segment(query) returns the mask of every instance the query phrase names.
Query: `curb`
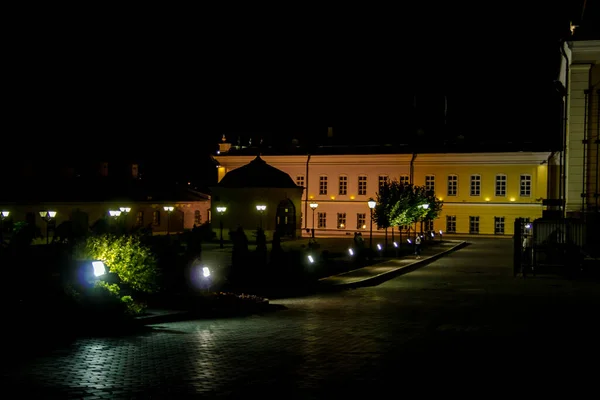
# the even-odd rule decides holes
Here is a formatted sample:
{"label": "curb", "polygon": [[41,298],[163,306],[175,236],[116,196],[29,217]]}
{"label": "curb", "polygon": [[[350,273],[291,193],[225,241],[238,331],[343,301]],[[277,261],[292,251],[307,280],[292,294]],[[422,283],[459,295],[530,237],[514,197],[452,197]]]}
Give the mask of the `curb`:
{"label": "curb", "polygon": [[368,286],[375,286],[392,278],[398,276],[411,272],[428,264],[448,254],[467,246],[470,243],[463,241],[444,251],[422,260],[415,262],[403,267],[398,267],[397,269],[386,272],[370,277],[365,278],[359,281],[349,283],[329,284],[321,284],[318,291],[332,291],[349,289]]}
{"label": "curb", "polygon": [[190,310],[175,311],[158,315],[138,317],[134,321],[139,325],[143,326],[174,322],[179,322],[188,320],[205,319],[223,318],[239,316],[245,316],[267,312],[271,312],[287,308],[285,306],[274,304],[267,303],[245,308],[216,309],[200,310],[196,311]]}

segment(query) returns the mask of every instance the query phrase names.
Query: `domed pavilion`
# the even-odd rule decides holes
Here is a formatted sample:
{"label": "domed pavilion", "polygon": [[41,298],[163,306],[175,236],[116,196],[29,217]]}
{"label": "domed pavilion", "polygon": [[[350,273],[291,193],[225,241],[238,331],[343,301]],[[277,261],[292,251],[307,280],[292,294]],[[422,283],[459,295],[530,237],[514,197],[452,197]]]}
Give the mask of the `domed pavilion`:
{"label": "domed pavilion", "polygon": [[[248,237],[252,239],[252,234],[258,227],[262,227],[269,240],[276,231],[283,237],[295,238],[301,235],[300,219],[301,215],[301,198],[303,191],[303,187],[297,186],[293,179],[286,173],[268,164],[259,155],[249,163],[226,173],[217,185],[211,188],[212,198],[211,207],[213,226],[218,228],[222,221],[225,237],[229,231],[234,231],[240,226],[245,230]],[[218,213],[218,207],[226,207],[226,212]]]}

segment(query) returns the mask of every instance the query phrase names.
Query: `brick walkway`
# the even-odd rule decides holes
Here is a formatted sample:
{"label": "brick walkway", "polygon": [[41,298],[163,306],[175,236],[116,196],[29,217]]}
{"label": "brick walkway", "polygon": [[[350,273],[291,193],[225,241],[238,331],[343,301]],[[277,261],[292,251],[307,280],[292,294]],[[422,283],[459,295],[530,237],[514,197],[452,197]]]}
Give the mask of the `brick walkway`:
{"label": "brick walkway", "polygon": [[[577,397],[580,390],[589,390],[597,383],[587,368],[600,354],[597,343],[598,284],[549,278],[523,280],[512,278],[510,242],[483,239],[408,274],[402,275],[377,286],[278,301],[287,310],[242,318],[199,320],[155,325],[145,333],[115,338],[84,338],[44,356],[19,362],[6,362],[6,354],[22,351],[5,342],[1,382],[6,398],[110,398],[176,399],[185,398],[247,398],[255,396],[283,399],[393,397],[412,396],[413,392],[426,396],[528,396],[559,395],[562,388],[570,390],[563,396]],[[41,326],[30,334],[32,342],[52,326]]]}

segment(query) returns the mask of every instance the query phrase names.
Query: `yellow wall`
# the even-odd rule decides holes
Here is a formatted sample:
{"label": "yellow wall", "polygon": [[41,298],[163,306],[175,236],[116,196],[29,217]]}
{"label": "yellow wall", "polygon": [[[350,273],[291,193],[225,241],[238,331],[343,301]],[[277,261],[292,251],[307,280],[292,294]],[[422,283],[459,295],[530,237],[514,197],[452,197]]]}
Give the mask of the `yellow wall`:
{"label": "yellow wall", "polygon": [[[505,217],[505,235],[512,235],[514,220],[521,217],[533,220],[542,216],[541,198],[547,198],[547,188],[548,170],[547,165],[492,165],[420,165],[415,166],[414,183],[420,186],[425,184],[425,175],[434,175],[436,196],[442,200],[444,204],[440,217],[434,221],[434,227],[436,231],[441,230],[446,231],[446,216],[456,216],[456,233],[469,233],[470,216],[479,216],[479,234],[495,234],[494,217]],[[531,196],[520,197],[520,176],[523,174],[531,175]],[[495,196],[496,177],[499,173],[507,176],[506,196]],[[481,188],[479,196],[470,196],[470,175],[481,175]],[[456,196],[448,196],[448,175],[458,175],[458,190]]]}

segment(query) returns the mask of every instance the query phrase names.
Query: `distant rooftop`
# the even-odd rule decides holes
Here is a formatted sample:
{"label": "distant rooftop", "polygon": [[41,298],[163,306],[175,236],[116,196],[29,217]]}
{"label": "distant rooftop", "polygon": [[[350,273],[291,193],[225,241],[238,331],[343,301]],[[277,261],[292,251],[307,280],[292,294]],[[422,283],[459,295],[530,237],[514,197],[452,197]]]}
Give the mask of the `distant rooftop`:
{"label": "distant rooftop", "polygon": [[75,178],[67,179],[44,180],[32,179],[21,179],[10,182],[5,182],[0,193],[0,202],[7,203],[18,203],[27,204],[59,202],[164,202],[201,201],[209,199],[208,195],[192,190],[186,185],[155,183],[139,180],[112,179],[107,177],[90,179]]}

